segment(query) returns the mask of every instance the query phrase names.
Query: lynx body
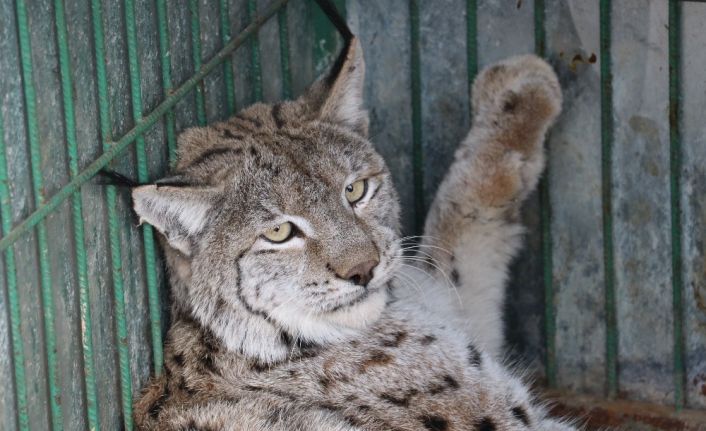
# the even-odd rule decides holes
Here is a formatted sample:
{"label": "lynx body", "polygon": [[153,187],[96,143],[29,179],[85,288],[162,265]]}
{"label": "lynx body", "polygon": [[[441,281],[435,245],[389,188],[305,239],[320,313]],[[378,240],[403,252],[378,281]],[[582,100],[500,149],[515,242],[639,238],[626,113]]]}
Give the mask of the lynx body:
{"label": "lynx body", "polygon": [[160,232],[169,269],[173,298],[172,321],[165,347],[165,374],[152,380],[135,407],[136,423],[144,430],[570,430],[569,424],[549,418],[544,408],[532,399],[525,384],[498,362],[502,346],[501,306],[508,264],[521,243],[522,227],[516,222],[519,205],[536,184],[544,164],[542,142],[546,131],[560,111],[561,95],[555,75],[548,65],[534,56],[512,58],[484,70],[473,85],[474,126],[460,147],[430,211],[423,240],[410,246],[399,237],[399,206],[387,166],[367,139],[368,120],[362,101],[364,66],[360,43],[353,37],[333,71],[296,101],[253,105],[226,122],[184,131],[179,140],[179,161],[172,176],[133,190],[134,208],[140,218]]}

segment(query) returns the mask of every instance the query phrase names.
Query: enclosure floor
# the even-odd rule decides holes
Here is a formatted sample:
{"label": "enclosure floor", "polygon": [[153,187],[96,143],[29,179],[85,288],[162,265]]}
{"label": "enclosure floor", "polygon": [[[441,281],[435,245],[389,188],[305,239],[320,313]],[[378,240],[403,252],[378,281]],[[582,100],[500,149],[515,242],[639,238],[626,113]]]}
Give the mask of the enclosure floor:
{"label": "enclosure floor", "polygon": [[579,395],[558,391],[546,391],[545,398],[552,403],[551,407],[553,415],[572,417],[577,419],[580,423],[585,425],[587,431],[606,429],[633,430],[667,430],[700,431],[706,430],[706,412],[698,410],[682,410],[678,412],[672,407],[648,403],[624,400],[607,400],[584,395]]}

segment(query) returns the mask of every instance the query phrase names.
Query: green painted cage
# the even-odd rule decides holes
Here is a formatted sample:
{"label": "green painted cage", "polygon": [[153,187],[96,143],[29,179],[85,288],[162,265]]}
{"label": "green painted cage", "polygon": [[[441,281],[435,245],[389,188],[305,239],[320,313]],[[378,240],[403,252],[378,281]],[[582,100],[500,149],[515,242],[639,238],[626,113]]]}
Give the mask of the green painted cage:
{"label": "green painted cage", "polygon": [[[538,388],[554,401],[554,410],[584,418],[589,428],[706,430],[706,2],[669,0],[335,0],[336,6],[362,41],[368,66],[366,97],[371,116],[371,139],[388,161],[401,195],[405,234],[419,233],[429,202],[470,122],[469,86],[480,67],[512,54],[535,52],[554,64],[565,92],[564,112],[547,141],[548,168],[540,186],[523,210],[528,242],[513,267],[506,308],[508,355],[535,376]],[[182,129],[222,119],[253,102],[295,97],[330,65],[342,44],[333,26],[314,0],[0,0],[0,202],[2,269],[0,299],[0,430],[132,430],[131,405],[150,374],[162,371],[162,338],[169,321],[164,269],[151,228],[134,226],[127,192],[102,184],[95,174],[105,166],[144,182],[162,176],[175,156],[176,137]]]}

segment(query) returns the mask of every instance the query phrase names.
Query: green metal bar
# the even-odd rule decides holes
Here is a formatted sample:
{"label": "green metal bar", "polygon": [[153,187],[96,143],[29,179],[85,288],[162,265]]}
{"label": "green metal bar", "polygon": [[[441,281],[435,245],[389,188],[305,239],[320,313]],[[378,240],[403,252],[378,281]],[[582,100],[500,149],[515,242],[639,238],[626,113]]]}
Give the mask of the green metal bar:
{"label": "green metal bar", "polygon": [[292,99],[292,94],[290,60],[289,40],[287,18],[287,10],[286,5],[278,13],[279,38],[280,50],[280,58],[282,78],[282,95],[284,99]]}
{"label": "green metal bar", "polygon": [[[116,340],[119,362],[121,400],[123,423],[126,431],[131,431],[133,427],[132,412],[132,390],[127,328],[125,308],[124,283],[123,279],[121,249],[117,208],[117,195],[115,186],[106,186],[107,220],[108,224],[112,277],[115,308]],[[101,0],[92,0],[92,13],[95,53],[96,75],[97,79],[99,114],[101,139],[104,141],[103,150],[107,151],[111,149],[110,139],[111,133],[109,107],[108,88],[105,65],[104,36]]]}
{"label": "green metal bar", "polygon": [[[547,167],[540,181],[538,191],[540,206],[540,216],[544,295],[544,319],[546,347],[545,370],[548,386],[552,388],[556,387],[557,383],[556,358],[556,327],[553,278],[553,247],[551,231],[551,205],[549,185],[549,171]],[[535,53],[542,57],[546,57],[545,0],[535,0],[534,7]]]}
{"label": "green metal bar", "polygon": [[[157,8],[157,15],[159,39],[159,50],[161,62],[162,81],[164,97],[168,96],[172,90],[171,67],[170,42],[167,12],[166,0],[157,0],[156,4]],[[169,166],[173,166],[176,160],[176,136],[175,115],[173,110],[169,110],[165,116],[165,125],[167,142]]]}
{"label": "green metal bar", "polygon": [[[98,411],[98,402],[95,377],[91,313],[88,280],[88,269],[83,219],[81,194],[79,189],[72,195],[72,214],[74,233],[75,252],[77,267],[84,367],[84,376],[86,389],[87,415],[89,430],[100,430],[100,425]],[[63,112],[65,124],[65,134],[69,159],[69,171],[72,178],[79,174],[78,148],[76,138],[75,111],[73,101],[73,95],[67,30],[63,0],[55,0],[54,3],[61,84],[63,103]]]}
{"label": "green metal bar", "polygon": [[[16,8],[22,71],[22,76],[29,147],[32,183],[35,204],[38,209],[44,204],[41,155],[36,113],[36,97],[33,79],[30,36],[25,0],[16,0]],[[54,323],[54,306],[51,275],[49,263],[49,254],[46,229],[43,223],[38,223],[36,231],[39,260],[46,350],[48,374],[49,398],[51,417],[52,429],[61,430],[63,426],[62,412],[60,401],[61,394],[57,359],[56,354],[57,350]]]}
{"label": "green metal bar", "polygon": [[603,249],[605,280],[604,292],[605,296],[606,350],[606,360],[607,396],[614,399],[617,395],[618,388],[617,359],[618,335],[616,313],[614,256],[613,237],[612,202],[612,151],[614,135],[611,46],[611,0],[600,0],[599,9],[600,18],[601,104],[601,137],[602,195]]}
{"label": "green metal bar", "polygon": [[424,227],[425,212],[424,195],[424,167],[422,142],[421,95],[421,69],[419,21],[419,7],[418,0],[410,0],[409,5],[410,21],[411,65],[412,127],[412,144],[413,174],[415,203],[415,229],[417,233],[422,234]]}
{"label": "green metal bar", "polygon": [[[252,97],[254,102],[258,102],[262,100],[262,82],[260,56],[259,41],[257,32],[250,37],[251,61],[251,82],[253,89]],[[248,0],[247,5],[247,16],[248,22],[252,22],[257,15],[257,4],[256,0]]]}
{"label": "green metal bar", "polygon": [[[200,18],[198,6],[198,0],[189,0],[189,9],[191,16],[191,28],[192,50],[192,60],[194,64],[194,70],[199,70],[201,67],[202,61],[201,57],[202,53],[200,35]],[[196,105],[197,121],[200,126],[204,126],[207,123],[205,111],[204,86],[203,80],[196,86]]]}
{"label": "green metal bar", "polygon": [[539,56],[546,57],[546,35],[545,18],[546,12],[544,0],[535,0],[534,5],[534,35],[535,53]]}
{"label": "green metal bar", "polygon": [[[233,69],[233,60],[230,58],[223,63],[224,73],[224,79],[226,91],[226,100],[227,112],[230,117],[235,111],[235,93]],[[220,31],[222,43],[225,45],[231,37],[229,11],[228,4],[228,0],[219,0]]]}
{"label": "green metal bar", "polygon": [[[142,225],[144,248],[146,279],[148,296],[154,367],[156,375],[161,375],[163,364],[163,352],[161,328],[161,310],[157,275],[158,267],[156,260],[156,250],[152,226]],[[142,112],[140,68],[138,60],[134,0],[125,0],[125,12],[129,69],[133,118],[136,124],[141,120]],[[136,139],[137,170],[138,182],[145,183],[149,182],[149,177],[144,137],[140,134]]]}
{"label": "green metal bar", "polygon": [[[17,287],[16,268],[13,248],[8,248],[5,254],[5,272],[11,336],[12,342],[16,410],[18,418],[18,427],[20,431],[29,431],[29,424],[27,402],[27,395],[24,360],[24,349],[21,328],[21,318],[19,296]],[[5,154],[6,150],[4,139],[4,134],[2,117],[0,115],[0,216],[3,235],[10,231],[12,227],[12,220],[9,181]]]}
{"label": "green metal bar", "polygon": [[681,147],[680,112],[681,38],[681,4],[675,0],[669,0],[669,27],[668,34],[669,56],[669,113],[670,135],[670,193],[672,257],[672,287],[673,299],[674,375],[675,394],[674,399],[675,407],[680,411],[685,405],[685,378],[683,319],[683,289],[681,205],[680,206],[681,186],[682,154]]}
{"label": "green metal bar", "polygon": [[477,0],[466,0],[466,15],[467,19],[466,36],[467,64],[467,68],[469,91],[469,97],[472,85],[478,71],[478,38],[477,15]]}
{"label": "green metal bar", "polygon": [[38,207],[22,222],[0,239],[0,251],[4,251],[23,234],[38,224],[66,199],[72,195],[80,186],[88,181],[99,171],[125,150],[136,138],[153,125],[169,110],[173,107],[207,75],[226,60],[231,53],[245,42],[249,36],[257,30],[283,6],[289,0],[274,0],[267,9],[234,38],[197,72],[176,89],[161,103],[152,111],[138,122],[118,141],[106,142],[107,150],[98,158],[90,164],[44,204]]}

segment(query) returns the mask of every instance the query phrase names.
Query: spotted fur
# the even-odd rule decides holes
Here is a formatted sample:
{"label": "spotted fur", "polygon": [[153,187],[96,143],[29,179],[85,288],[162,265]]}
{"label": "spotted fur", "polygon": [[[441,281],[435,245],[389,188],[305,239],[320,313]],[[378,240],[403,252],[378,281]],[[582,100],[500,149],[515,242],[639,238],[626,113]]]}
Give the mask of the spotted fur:
{"label": "spotted fur", "polygon": [[[482,72],[474,87],[474,128],[457,152],[456,159],[436,198],[416,260],[405,262],[399,231],[399,207],[388,169],[367,139],[368,119],[361,105],[364,65],[359,42],[354,38],[330,76],[319,81],[299,100],[251,106],[225,122],[185,131],[179,138],[179,160],[171,177],[133,190],[134,207],[142,222],[151,223],[159,233],[168,265],[173,296],[172,321],[165,346],[165,373],[151,380],[134,407],[136,424],[142,430],[399,430],[570,430],[572,426],[552,419],[530,395],[525,385],[497,361],[499,340],[496,331],[500,311],[489,297],[501,295],[507,263],[518,245],[521,228],[513,222],[517,206],[535,185],[543,163],[541,140],[559,110],[560,95],[555,76],[546,64],[533,56],[510,59]],[[264,232],[286,221],[295,226],[290,240],[275,245],[262,237]],[[369,190],[354,206],[346,201],[344,188],[359,179],[367,179]],[[370,281],[356,275],[362,263],[374,263]],[[470,314],[459,309],[453,289],[457,289]]]}

